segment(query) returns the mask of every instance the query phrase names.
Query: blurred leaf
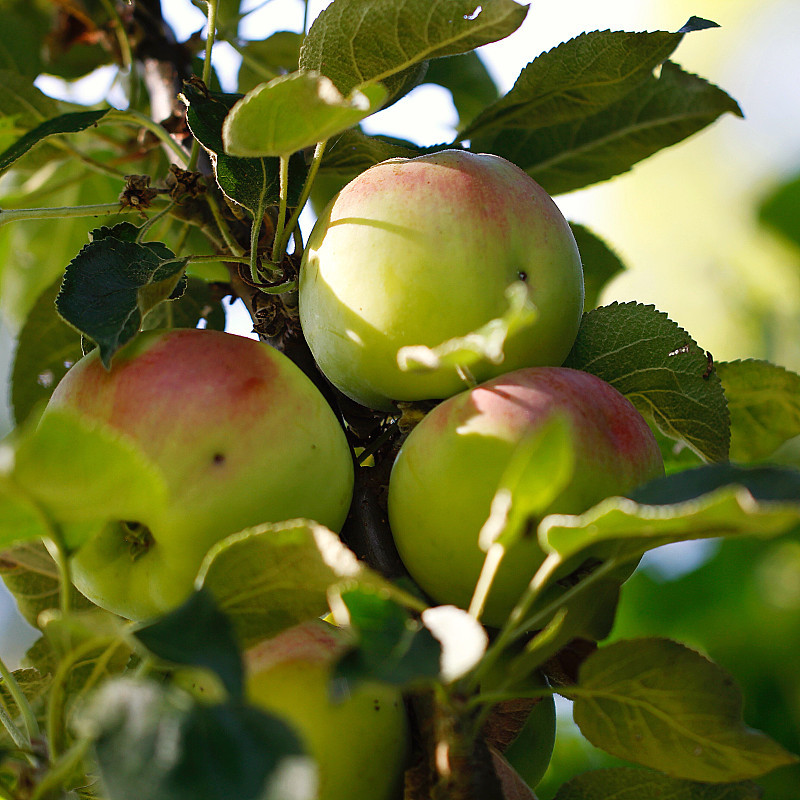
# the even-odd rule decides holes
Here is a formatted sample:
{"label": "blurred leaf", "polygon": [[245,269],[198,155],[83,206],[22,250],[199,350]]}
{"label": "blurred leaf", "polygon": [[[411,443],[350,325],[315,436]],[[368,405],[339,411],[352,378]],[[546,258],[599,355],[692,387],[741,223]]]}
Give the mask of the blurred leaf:
{"label": "blurred leaf", "polygon": [[780,766],[795,763],[797,759],[764,734],[745,727],[742,718],[742,699],[739,690],[723,670],[698,653],[680,644],[664,639],[637,639],[617,642],[596,651],[583,663],[577,687],[564,689],[563,694],[572,699],[575,722],[590,742],[618,757],[659,770],[673,777],[698,781],[730,783],[755,778]]}
{"label": "blurred leaf", "polygon": [[182,328],[196,328],[202,321],[205,328],[224,331],[226,322],[225,311],[221,298],[212,285],[206,281],[198,278],[188,277],[186,290],[182,296],[174,300],[167,301],[170,311],[171,327]]}
{"label": "blurred leaf", "polygon": [[[85,218],[62,218],[33,220],[0,226],[0,311],[5,321],[15,328],[20,327],[37,299],[58,278],[62,276],[68,263],[86,242],[89,223]],[[111,202],[117,201],[122,183],[108,176],[94,173],[75,158],[58,163],[57,176],[51,180],[55,190],[46,192],[45,204],[49,206],[73,206],[102,202],[104,198]],[[21,205],[26,205],[25,199],[16,201]],[[116,217],[108,217],[111,225]],[[9,206],[17,205],[12,201]]]}
{"label": "blurred leaf", "polygon": [[553,195],[569,192],[610,178],[627,171],[636,163],[662,149],[682,141],[713,122],[725,112],[743,116],[736,102],[719,88],[669,62],[665,62],[658,76],[652,75],[621,99],[590,116],[530,131],[518,128],[503,130],[471,142],[473,147],[505,157],[522,168]]}
{"label": "blurred leaf", "polygon": [[458,55],[430,60],[424,79],[424,83],[440,85],[451,93],[454,105],[459,116],[458,129],[462,130],[488,105],[498,98],[498,89],[484,63],[474,50]]}
{"label": "blurred leaf", "polygon": [[238,91],[242,93],[248,92],[259,84],[283,74],[294,72],[298,69],[300,48],[303,40],[303,34],[291,31],[279,31],[265,39],[243,42],[239,51],[243,59],[238,73]]}
{"label": "blurred leaf", "polygon": [[783,236],[795,245],[800,246],[800,175],[774,189],[763,201],[759,209],[759,220]]}
{"label": "blurred leaf", "polygon": [[583,309],[587,312],[597,307],[602,290],[615,276],[624,270],[625,266],[617,254],[609,247],[605,241],[583,225],[575,223],[569,223],[576,241],[583,265],[585,297]]}
{"label": "blurred leaf", "polygon": [[295,152],[314,145],[348,129],[379,109],[387,97],[385,90],[380,84],[362,85],[343,96],[329,79],[318,73],[300,71],[276,78],[255,88],[233,106],[224,122],[222,136],[226,154],[240,157],[289,156]]}
{"label": "blurred leaf", "polygon": [[330,140],[324,154],[320,171],[324,173],[334,173],[349,179],[370,167],[390,158],[412,158],[422,154],[424,150],[407,141],[383,136],[368,136],[358,128],[351,128]]}
{"label": "blurred leaf", "polygon": [[731,416],[731,459],[744,462],[759,460],[769,456],[783,443],[800,434],[800,375],[766,361],[749,360],[717,363],[716,370],[722,382]]}
{"label": "blurred leaf", "polygon": [[639,33],[605,30],[584,33],[540,55],[524,68],[510,91],[481,114],[461,135],[480,144],[488,135],[499,130],[520,129],[530,131],[592,116],[613,103],[620,100],[653,75],[653,70],[664,62],[680,44],[685,31],[675,33],[660,31]]}
{"label": "blurred leaf", "polygon": [[304,520],[295,520],[281,523],[263,525],[234,534],[212,547],[200,568],[197,584],[211,591],[219,608],[231,621],[243,649],[299,623],[326,613],[328,607],[327,596],[329,589],[344,579],[382,584],[382,579],[372,573],[342,544],[337,535],[317,523]]}
{"label": "blurred leaf", "polygon": [[50,118],[56,117],[59,112],[59,107],[56,101],[43,93],[33,85],[33,78],[29,78],[10,70],[0,70],[0,116],[14,117],[16,124],[25,129],[30,129]]}
{"label": "blurred leaf", "polygon": [[671,800],[761,800],[762,791],[750,782],[733,784],[729,783],[717,784],[701,783],[679,779],[641,769],[621,767],[588,771],[574,777],[561,787],[556,794],[554,800],[607,800],[610,796],[620,800],[663,797]]}
{"label": "blurred leaf", "polygon": [[[19,687],[31,706],[40,709],[43,705],[41,701],[46,699],[51,683],[50,676],[44,675],[34,668],[25,668],[14,670],[13,675]],[[4,707],[14,721],[21,723],[20,712],[4,680],[0,685],[0,707]],[[11,740],[4,728],[0,727],[0,744],[11,744]]]}
{"label": "blurred leaf", "polygon": [[[226,196],[255,214],[262,200],[268,205],[278,204],[280,195],[278,158],[242,158],[231,156],[225,153],[222,137],[222,127],[228,112],[242,96],[233,94],[203,93],[190,84],[185,84],[183,94],[189,102],[187,121],[193,135],[208,152],[213,166],[217,183]],[[288,200],[290,207],[297,204],[307,170],[303,154],[297,154],[290,159]]]}
{"label": "blurred leaf", "polygon": [[[43,610],[59,608],[60,580],[57,566],[42,541],[36,539],[0,553],[0,576],[16,601],[17,608],[26,621],[34,627],[39,627],[39,616]],[[70,607],[77,610],[83,610],[93,607],[90,601],[81,594],[73,587],[70,593]]]}
{"label": "blurred leaf", "polygon": [[214,705],[195,705],[187,695],[150,682],[118,679],[105,684],[78,720],[78,732],[92,738],[102,780],[109,800],[231,800],[312,800],[316,795],[314,768],[310,759],[302,758],[303,748],[296,734],[282,721],[251,707],[233,703]]}
{"label": "blurred leaf", "polygon": [[43,61],[41,44],[50,29],[51,19],[47,9],[40,3],[29,0],[4,0],[0,12],[0,30],[13,32],[13,35],[4,36],[0,42],[0,69],[15,72],[32,80],[42,72]]}
{"label": "blurred leaf", "polygon": [[715,464],[681,472],[651,482],[631,493],[631,498],[608,498],[581,515],[549,515],[540,523],[538,535],[541,545],[547,552],[556,551],[564,560],[584,551],[624,560],[640,556],[649,549],[673,542],[722,536],[742,536],[773,537],[787,532],[800,523],[800,471],[777,467],[767,468],[747,468],[726,464]]}
{"label": "blurred leaf", "polygon": [[414,618],[385,592],[366,587],[349,588],[345,586],[332,606],[337,624],[354,628],[357,639],[356,647],[344,655],[335,665],[332,681],[333,694],[345,695],[361,682],[376,680],[398,686],[411,686],[436,680],[441,672],[442,645],[422,622]]}
{"label": "blurred leaf", "polygon": [[517,281],[507,287],[505,294],[509,306],[502,316],[491,320],[479,328],[462,336],[455,337],[433,347],[422,345],[410,345],[401,347],[397,353],[397,360],[400,370],[411,372],[424,372],[449,367],[468,368],[484,359],[495,365],[503,362],[505,341],[511,335],[531,325],[539,314],[530,299],[530,289],[524,281]]}
{"label": "blurred leaf", "polygon": [[705,460],[724,461],[728,458],[730,423],[724,393],[719,378],[713,371],[709,373],[707,355],[682,328],[653,307],[632,302],[623,304],[613,303],[584,314],[575,345],[563,365],[592,373],[609,383],[629,399],[645,417],[669,437],[683,441]]}
{"label": "blurred leaf", "polygon": [[30,313],[19,335],[14,360],[11,384],[11,400],[16,425],[22,424],[38,404],[47,400],[58,383],[71,365],[81,358],[82,354],[80,334],[64,322],[56,311],[55,302],[60,286],[60,279],[40,296]]}
{"label": "blurred leaf", "polygon": [[56,135],[81,132],[93,126],[109,112],[107,110],[94,111],[72,112],[49,119],[32,129],[22,137],[12,146],[0,154],[0,174],[9,169],[14,162],[45,138]]}
{"label": "blurred leaf", "polygon": [[[58,523],[84,523],[114,519],[135,519],[142,507],[156,508],[167,500],[164,477],[133,443],[110,429],[84,421],[72,412],[52,409],[43,416],[34,430],[29,426],[12,446],[5,445],[0,505],[0,549],[30,539],[33,531],[21,524],[16,530],[5,522],[18,516],[21,502],[29,509],[34,503]],[[76,547],[89,532],[88,528],[78,526],[67,531],[69,546]]]}
{"label": "blurred leaf", "polygon": [[485,0],[481,3],[471,0],[405,0],[399,7],[396,0],[334,0],[314,21],[301,48],[300,68],[325,74],[344,95],[362,83],[376,81],[384,84],[391,99],[408,87],[409,74],[417,76],[419,63],[430,59],[467,52],[485,44],[503,39],[515,31],[525,18],[528,8],[511,0]]}
{"label": "blurred leaf", "polygon": [[200,587],[180,606],[149,625],[137,629],[133,635],[157,657],[173,663],[210,669],[218,675],[232,699],[243,700],[243,665],[230,620],[218,607],[210,591]]}
{"label": "blurred leaf", "polygon": [[99,228],[91,232],[92,241],[83,247],[68,266],[56,302],[57,309],[64,319],[98,345],[103,363],[108,368],[115,352],[135,336],[146,313],[162,300],[180,296],[185,286],[184,271],[188,258],[178,258],[164,244],[157,242],[140,243],[134,240],[135,225],[122,223],[112,228]]}

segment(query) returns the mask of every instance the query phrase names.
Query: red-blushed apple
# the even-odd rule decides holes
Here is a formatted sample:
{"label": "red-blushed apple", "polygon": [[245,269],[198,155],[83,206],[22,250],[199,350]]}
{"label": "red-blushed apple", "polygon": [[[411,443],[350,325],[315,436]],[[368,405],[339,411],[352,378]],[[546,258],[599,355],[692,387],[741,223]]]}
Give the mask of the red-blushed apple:
{"label": "red-blushed apple", "polygon": [[346,517],[352,497],[353,469],[349,446],[336,417],[316,387],[287,357],[268,345],[241,336],[209,330],[186,329],[144,332],[115,355],[110,371],[104,368],[95,349],[72,367],[53,392],[48,408],[67,408],[130,437],[164,474],[170,498],[165,509],[142,508],[136,519],[110,522],[78,550],[71,561],[75,585],[97,605],[131,619],[149,618],[175,607],[188,596],[202,559],[212,545],[225,536],[259,523],[305,517],[338,531]]}
{"label": "red-blushed apple", "polygon": [[300,735],[318,766],[318,800],[389,800],[397,796],[406,759],[408,744],[407,718],[401,694],[396,688],[380,683],[362,683],[341,700],[331,700],[330,685],[333,664],[349,645],[339,629],[318,619],[295,626],[245,652],[246,696],[255,705],[286,720]]}
{"label": "red-blushed apple", "polygon": [[[664,474],[663,460],[653,433],[633,405],[613,387],[594,375],[558,366],[518,369],[441,402],[412,430],[399,452],[390,477],[388,502],[390,527],[401,558],[415,581],[437,601],[467,608],[486,555],[478,546],[479,532],[489,516],[492,498],[517,445],[556,414],[565,416],[573,438],[574,472],[567,485],[558,494],[544,513],[581,513],[607,496],[622,495],[640,484]],[[482,619],[489,625],[501,626],[545,557],[535,536],[527,536],[509,548],[492,585]]]}
{"label": "red-blushed apple", "polygon": [[411,159],[392,159],[371,167],[345,186],[333,199],[311,232],[300,271],[299,310],[303,331],[320,368],[335,386],[362,405],[390,411],[395,400],[441,399],[461,391],[465,385],[454,366],[440,366],[429,371],[402,371],[397,360],[399,348],[422,345],[430,348],[477,330],[508,311],[507,288],[522,280],[538,313],[536,320],[512,332],[505,342],[502,363],[483,358],[468,368],[478,382],[523,366],[560,365],[572,347],[582,314],[584,294],[581,261],[571,229],[551,197],[521,169],[498,156],[450,150]]}

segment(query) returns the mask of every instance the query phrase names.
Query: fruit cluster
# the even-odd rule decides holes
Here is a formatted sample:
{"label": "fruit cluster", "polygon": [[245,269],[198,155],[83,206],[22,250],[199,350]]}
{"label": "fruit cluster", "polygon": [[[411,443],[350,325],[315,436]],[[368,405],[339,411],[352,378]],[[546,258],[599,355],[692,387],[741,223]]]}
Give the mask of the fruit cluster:
{"label": "fruit cluster", "polygon": [[[504,475],[520,446],[560,420],[572,441],[571,473],[554,491],[543,513],[577,513],[664,473],[654,434],[628,400],[599,378],[560,366],[575,342],[585,299],[580,256],[569,226],[550,197],[526,173],[497,156],[447,151],[408,160],[392,159],[367,170],[340,191],[319,218],[304,253],[299,282],[299,312],[303,331],[319,369],[336,389],[366,407],[396,415],[398,402],[437,401],[399,448],[388,485],[388,517],[396,548],[413,580],[436,603],[468,607],[486,556],[478,541]],[[243,528],[265,522],[307,517],[339,532],[347,515],[353,493],[354,459],[340,421],[313,382],[286,356],[264,343],[206,329],[144,332],[117,354],[109,371],[92,352],[70,370],[52,395],[49,408],[70,408],[133,439],[166,477],[171,502],[156,512],[144,507],[135,519],[108,522],[71,559],[75,584],[97,605],[137,621],[177,607],[190,593],[202,558],[215,542]],[[337,649],[333,632],[314,627],[292,634],[293,659],[275,659],[275,643],[248,656],[252,694],[268,707],[290,716],[305,734],[302,708],[324,702],[309,698],[310,685],[321,685],[330,659],[307,656]],[[494,580],[482,614],[487,625],[501,626],[545,556],[533,535],[514,544]],[[353,708],[376,703],[372,729],[359,733],[358,742],[390,732],[405,741],[397,695],[382,690],[348,701]],[[320,757],[325,798],[346,797],[332,766]],[[359,798],[386,796],[366,778]],[[332,738],[345,723],[332,720]],[[394,759],[390,772],[396,774],[402,760]]]}

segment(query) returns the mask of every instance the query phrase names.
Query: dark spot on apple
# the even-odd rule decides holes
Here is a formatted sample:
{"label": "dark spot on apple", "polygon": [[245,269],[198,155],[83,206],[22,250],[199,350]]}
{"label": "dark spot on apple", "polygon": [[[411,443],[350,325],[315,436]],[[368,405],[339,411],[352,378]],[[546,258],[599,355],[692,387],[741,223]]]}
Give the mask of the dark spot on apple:
{"label": "dark spot on apple", "polygon": [[517,275],[518,275],[519,280],[524,281],[522,282],[527,282],[528,278],[528,276],[527,272],[523,271],[518,271]]}
{"label": "dark spot on apple", "polygon": [[221,453],[215,453],[212,457],[212,462],[216,465],[221,465],[225,463],[226,459],[225,455]]}

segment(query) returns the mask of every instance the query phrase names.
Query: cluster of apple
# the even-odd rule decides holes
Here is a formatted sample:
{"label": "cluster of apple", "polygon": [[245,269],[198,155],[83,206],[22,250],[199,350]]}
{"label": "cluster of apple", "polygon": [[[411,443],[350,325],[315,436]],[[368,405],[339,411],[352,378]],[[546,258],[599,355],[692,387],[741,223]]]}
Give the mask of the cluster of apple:
{"label": "cluster of apple", "polygon": [[[418,585],[437,602],[467,607],[485,557],[477,542],[500,479],[519,443],[559,414],[569,422],[574,440],[574,475],[549,506],[548,512],[579,513],[608,495],[621,494],[664,472],[659,448],[646,422],[620,393],[593,375],[560,367],[576,339],[584,302],[582,266],[571,229],[550,197],[524,171],[496,156],[447,151],[414,159],[394,159],[372,167],[348,184],[331,202],[311,233],[300,273],[299,306],[302,329],[321,372],[343,393],[369,408],[391,412],[397,401],[441,400],[408,435],[393,466],[388,495],[390,527],[403,562]],[[76,586],[98,605],[130,619],[149,619],[175,607],[190,593],[201,559],[213,544],[229,534],[262,522],[308,517],[338,532],[347,516],[353,489],[353,457],[339,420],[312,381],[283,354],[265,344],[231,334],[205,330],[146,331],[116,355],[110,371],[93,352],[74,366],[55,390],[49,407],[68,407],[133,439],[164,474],[170,494],[169,506],[105,525],[72,557]],[[332,633],[314,627],[294,635],[289,668],[269,644],[248,658],[253,695],[266,706],[290,716],[313,739],[325,693],[314,700],[312,686],[322,684],[336,644]],[[495,578],[482,619],[489,625],[501,625],[544,557],[534,536],[515,545]],[[396,693],[378,688],[348,702],[375,707],[351,748],[386,732],[402,743],[405,723]],[[330,764],[349,761],[312,741],[311,750],[320,757],[323,798],[388,796],[387,780],[370,779],[354,794],[352,773],[339,775]],[[399,771],[405,746],[387,745],[394,760],[388,774]],[[315,706],[313,726],[291,708]]]}

